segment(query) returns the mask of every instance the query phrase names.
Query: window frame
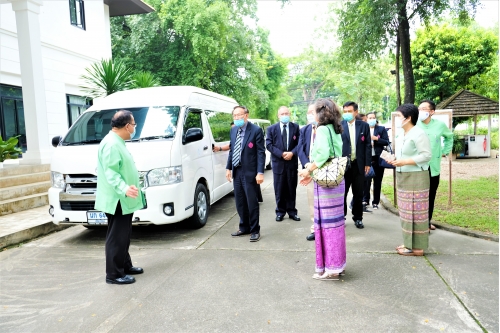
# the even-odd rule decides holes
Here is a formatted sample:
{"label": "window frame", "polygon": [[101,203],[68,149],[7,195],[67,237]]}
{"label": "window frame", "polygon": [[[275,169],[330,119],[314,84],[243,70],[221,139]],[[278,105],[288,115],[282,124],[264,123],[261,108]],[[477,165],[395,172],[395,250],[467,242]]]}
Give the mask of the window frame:
{"label": "window frame", "polygon": [[[66,94],[67,116],[68,114],[68,124],[69,128],[73,125],[80,115],[84,112],[91,106],[92,106],[92,100],[86,97],[75,95],[70,94]],[[85,98],[87,104],[84,105],[70,102],[70,98],[71,96],[76,97]],[[72,119],[71,106],[75,106],[79,108],[79,115],[74,119]],[[84,108],[83,111],[80,108]]]}
{"label": "window frame", "polygon": [[[69,0],[70,21],[71,25],[86,31],[85,13],[84,6],[84,0]],[[80,24],[78,23],[78,19],[80,20]]]}

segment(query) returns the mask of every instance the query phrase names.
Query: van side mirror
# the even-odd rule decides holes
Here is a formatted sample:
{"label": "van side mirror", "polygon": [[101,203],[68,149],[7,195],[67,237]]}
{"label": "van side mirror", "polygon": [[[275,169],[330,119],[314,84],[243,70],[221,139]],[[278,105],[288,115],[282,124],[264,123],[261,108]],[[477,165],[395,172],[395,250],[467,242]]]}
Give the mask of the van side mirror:
{"label": "van side mirror", "polygon": [[56,136],[52,138],[52,145],[53,147],[57,147],[62,139],[62,137],[60,136]]}
{"label": "van side mirror", "polygon": [[192,142],[198,141],[202,139],[203,137],[203,133],[201,129],[199,128],[190,128],[186,131],[183,142],[185,144]]}

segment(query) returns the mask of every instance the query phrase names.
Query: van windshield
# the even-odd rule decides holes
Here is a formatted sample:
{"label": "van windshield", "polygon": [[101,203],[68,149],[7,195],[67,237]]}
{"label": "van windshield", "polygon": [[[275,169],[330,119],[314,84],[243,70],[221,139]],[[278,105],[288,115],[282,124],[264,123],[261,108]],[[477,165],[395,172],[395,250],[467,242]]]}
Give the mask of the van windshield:
{"label": "van windshield", "polygon": [[[157,107],[152,107],[132,108],[126,109],[133,113],[134,118],[136,125],[136,133],[134,137],[131,141],[137,141],[161,139],[170,139],[174,138],[177,130],[177,123],[180,111],[180,106],[161,106]],[[109,109],[111,110],[92,111],[88,111],[82,114],[71,128],[61,144],[64,145],[74,145],[97,144],[106,136],[111,129],[111,119],[116,112],[123,109]]]}

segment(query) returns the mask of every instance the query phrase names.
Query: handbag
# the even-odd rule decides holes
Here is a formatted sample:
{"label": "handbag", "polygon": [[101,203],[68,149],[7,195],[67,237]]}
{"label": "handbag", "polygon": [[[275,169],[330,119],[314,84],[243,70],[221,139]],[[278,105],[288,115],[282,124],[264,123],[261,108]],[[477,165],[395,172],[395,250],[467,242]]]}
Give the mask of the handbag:
{"label": "handbag", "polygon": [[[390,164],[384,159],[380,157],[379,158],[379,166],[383,168],[394,169],[396,167]],[[390,144],[388,144],[385,150],[386,151],[391,154],[393,154],[392,148]]]}
{"label": "handbag", "polygon": [[[335,156],[335,150],[334,152],[334,156],[329,158],[321,167],[314,170],[312,176],[312,178],[319,186],[329,188],[336,187],[343,181],[345,172],[347,166],[348,158],[344,157]],[[327,127],[329,131],[331,142],[333,148],[333,140],[331,130]]]}
{"label": "handbag", "polygon": [[366,174],[365,175],[365,179],[368,180],[375,177],[375,172],[373,166],[370,166],[370,169],[368,173]]}

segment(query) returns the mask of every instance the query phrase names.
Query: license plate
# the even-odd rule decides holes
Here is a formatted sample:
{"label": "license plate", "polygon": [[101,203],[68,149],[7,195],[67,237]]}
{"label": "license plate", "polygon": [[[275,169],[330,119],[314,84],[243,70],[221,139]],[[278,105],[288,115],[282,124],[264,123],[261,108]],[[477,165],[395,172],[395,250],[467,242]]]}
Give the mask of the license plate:
{"label": "license plate", "polygon": [[108,222],[106,214],[102,212],[96,211],[87,211],[87,220],[88,224],[99,225],[106,225]]}

